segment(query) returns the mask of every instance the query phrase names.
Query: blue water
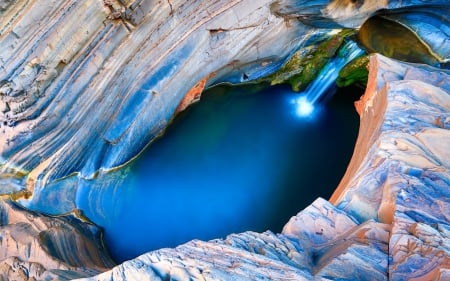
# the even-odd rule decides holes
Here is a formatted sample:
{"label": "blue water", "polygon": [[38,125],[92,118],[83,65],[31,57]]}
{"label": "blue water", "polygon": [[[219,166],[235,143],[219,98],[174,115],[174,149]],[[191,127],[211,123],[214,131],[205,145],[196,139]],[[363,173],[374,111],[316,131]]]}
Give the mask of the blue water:
{"label": "blue water", "polygon": [[220,86],[203,93],[201,101],[180,114],[167,129],[164,135],[152,143],[140,157],[129,166],[112,173],[99,175],[100,187],[92,182],[86,182],[88,188],[79,190],[78,205],[89,218],[105,230],[105,243],[115,260],[120,262],[148,251],[164,247],[173,247],[193,239],[209,240],[248,230],[280,232],[283,226],[289,219],[319,196],[329,197],[344,173],[352,153],[357,134],[359,119],[353,107],[351,93],[340,92],[326,106],[315,110],[313,115],[306,118],[298,115],[297,101],[300,96],[284,86],[255,90],[256,86],[234,87]]}

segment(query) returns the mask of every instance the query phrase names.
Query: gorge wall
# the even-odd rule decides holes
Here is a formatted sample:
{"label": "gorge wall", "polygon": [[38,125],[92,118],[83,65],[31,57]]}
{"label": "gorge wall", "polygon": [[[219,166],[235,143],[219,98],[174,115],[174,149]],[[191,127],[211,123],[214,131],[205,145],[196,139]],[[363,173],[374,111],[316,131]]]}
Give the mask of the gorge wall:
{"label": "gorge wall", "polygon": [[[288,1],[113,1],[50,1],[2,0],[0,4],[0,99],[2,111],[0,115],[0,192],[5,195],[2,202],[0,256],[3,279],[44,280],[89,277],[109,269],[113,266],[100,242],[95,226],[80,222],[73,217],[84,218],[75,203],[79,179],[88,179],[129,162],[156,136],[161,133],[176,111],[186,106],[185,94],[195,97],[202,87],[225,81],[236,83],[258,79],[274,72],[297,51],[312,49],[343,27],[359,27],[369,16],[382,9],[425,10],[437,7],[445,15],[450,13],[447,1]],[[448,71],[426,66],[402,63],[377,55],[371,56],[369,82],[364,98],[358,105],[362,123],[354,156],[342,182],[329,202],[320,198],[289,221],[281,234],[265,233],[247,233],[231,235],[226,239],[207,242],[194,241],[173,249],[165,249],[149,253],[118,266],[91,280],[242,279],[300,280],[327,279],[369,280],[425,278],[445,280],[449,278],[449,158],[450,84]],[[448,16],[436,22],[429,21],[423,40],[442,64],[449,62]],[[44,213],[39,214],[17,207],[6,195],[26,207]],[[78,175],[73,180],[64,180],[68,175]]]}
{"label": "gorge wall", "polygon": [[148,253],[118,266],[112,270],[86,280],[293,280],[448,280],[450,276],[449,169],[450,73],[425,66],[397,62],[376,54],[370,61],[370,74],[368,87],[357,107],[361,117],[361,126],[354,155],[344,178],[329,202],[320,198],[291,219],[285,226],[281,234],[248,232],[230,235],[225,240],[193,241],[173,249],[164,249]]}

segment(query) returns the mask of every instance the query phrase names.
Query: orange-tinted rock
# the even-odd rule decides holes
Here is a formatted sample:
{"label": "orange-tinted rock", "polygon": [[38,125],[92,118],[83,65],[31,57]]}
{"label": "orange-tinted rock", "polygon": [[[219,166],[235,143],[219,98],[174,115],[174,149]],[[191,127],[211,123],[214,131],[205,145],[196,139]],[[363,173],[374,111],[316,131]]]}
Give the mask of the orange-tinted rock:
{"label": "orange-tinted rock", "polygon": [[190,89],[180,103],[175,111],[175,115],[176,114],[184,110],[190,105],[194,103],[199,100],[203,91],[208,80],[216,74],[212,73],[199,81],[195,86]]}
{"label": "orange-tinted rock", "polygon": [[[281,234],[249,232],[231,235],[224,240],[215,240],[208,242],[193,241],[173,249],[164,249],[148,253],[89,280],[109,280],[114,276],[139,276],[143,278],[165,278],[172,276],[202,280],[228,279],[251,280],[279,279],[311,280],[323,278],[329,280],[436,280],[445,280],[449,275],[450,239],[449,165],[450,115],[450,76],[448,72],[426,66],[402,63],[379,55],[373,55],[370,62],[369,85],[358,106],[361,117],[361,128],[353,158],[346,174],[331,200],[335,206],[323,199],[318,199],[290,220],[285,226]],[[436,124],[437,119],[443,124]]]}

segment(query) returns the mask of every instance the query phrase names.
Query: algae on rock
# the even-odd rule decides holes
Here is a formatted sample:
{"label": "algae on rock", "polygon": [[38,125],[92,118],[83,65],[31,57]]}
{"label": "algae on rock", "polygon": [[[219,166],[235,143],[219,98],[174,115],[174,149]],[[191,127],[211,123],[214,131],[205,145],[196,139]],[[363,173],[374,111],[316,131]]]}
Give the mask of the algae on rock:
{"label": "algae on rock", "polygon": [[369,56],[367,55],[356,58],[350,62],[340,70],[338,78],[336,81],[337,87],[344,87],[349,86],[353,84],[360,84],[366,86],[368,79],[368,70]]}
{"label": "algae on rock", "polygon": [[290,84],[293,90],[298,92],[302,90],[315,79],[320,71],[330,59],[337,55],[340,47],[346,38],[354,34],[354,31],[346,29],[330,37],[318,45],[303,48],[294,53],[290,59],[276,72],[262,80],[268,80],[273,85],[284,83]]}
{"label": "algae on rock", "polygon": [[417,34],[398,22],[390,19],[387,15],[382,16],[375,16],[367,20],[361,27],[358,34],[358,38],[360,42],[369,52],[378,53],[388,57],[404,61],[427,64],[437,66],[442,58],[440,58],[433,52],[431,47],[426,45]]}

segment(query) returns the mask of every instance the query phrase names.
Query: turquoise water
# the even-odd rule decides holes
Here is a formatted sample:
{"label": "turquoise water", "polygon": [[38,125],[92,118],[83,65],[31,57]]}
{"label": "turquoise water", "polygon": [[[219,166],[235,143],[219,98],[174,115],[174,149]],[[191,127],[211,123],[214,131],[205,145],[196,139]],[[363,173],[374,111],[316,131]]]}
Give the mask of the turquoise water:
{"label": "turquoise water", "polygon": [[[153,142],[132,165],[116,172],[99,176],[103,183],[102,188],[95,188],[95,184],[88,182],[89,189],[80,192],[78,205],[89,218],[105,229],[105,242],[115,260],[119,262],[158,248],[175,246],[193,239],[209,240],[248,230],[280,232],[283,226],[289,219],[319,196],[328,198],[339,182],[351,157],[358,130],[359,120],[352,103],[352,93],[362,94],[354,89],[347,89],[338,93],[325,107],[314,110],[314,116],[300,117],[296,107],[299,94],[291,92],[289,88],[284,86],[255,90],[255,86],[235,87],[220,86],[207,91],[199,102],[178,115],[162,137]],[[110,185],[104,183],[110,179]]]}

